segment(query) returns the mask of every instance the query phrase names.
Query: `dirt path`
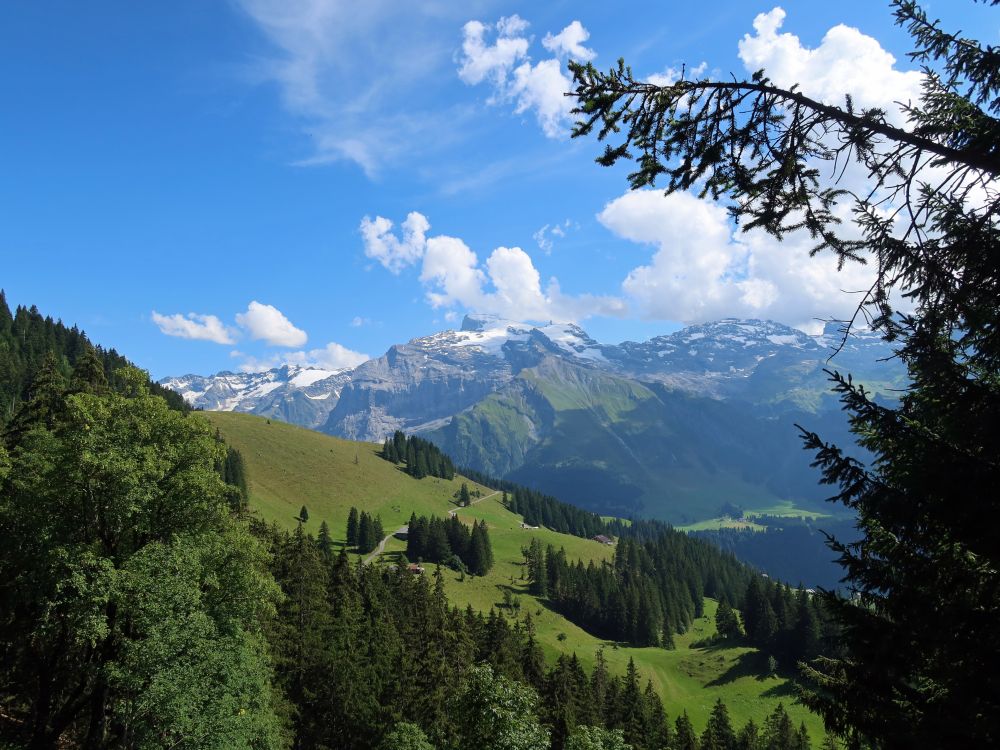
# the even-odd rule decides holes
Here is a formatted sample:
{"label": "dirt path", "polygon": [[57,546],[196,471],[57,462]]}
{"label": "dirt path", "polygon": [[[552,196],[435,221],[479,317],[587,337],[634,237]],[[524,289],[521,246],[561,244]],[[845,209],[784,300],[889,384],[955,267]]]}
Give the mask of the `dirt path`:
{"label": "dirt path", "polygon": [[[495,491],[487,495],[470,501],[469,507],[479,503],[497,495],[501,494],[501,491]],[[448,515],[451,516],[455,515],[461,508],[456,509],[448,510]]]}
{"label": "dirt path", "polygon": [[381,540],[377,546],[362,562],[363,565],[368,565],[379,555],[384,551],[385,544],[395,535],[403,532],[407,527],[404,526],[391,533]]}

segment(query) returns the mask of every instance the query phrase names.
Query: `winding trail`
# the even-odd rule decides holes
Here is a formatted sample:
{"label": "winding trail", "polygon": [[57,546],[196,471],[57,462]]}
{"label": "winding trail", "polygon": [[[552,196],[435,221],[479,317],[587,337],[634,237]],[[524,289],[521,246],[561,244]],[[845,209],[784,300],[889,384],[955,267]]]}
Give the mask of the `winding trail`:
{"label": "winding trail", "polygon": [[368,565],[375,558],[384,551],[385,544],[394,536],[397,534],[405,532],[408,527],[404,526],[391,533],[381,540],[377,546],[362,562],[363,565]]}
{"label": "winding trail", "polygon": [[[400,533],[404,533],[408,527],[403,526],[382,539],[376,547],[368,556],[363,559],[362,564],[365,565],[369,564],[384,551],[385,544],[394,536]],[[501,491],[495,491],[491,493],[470,501],[469,507],[479,503],[497,495],[501,494]],[[448,516],[454,516],[459,509],[453,509],[448,511]]]}
{"label": "winding trail", "polygon": [[[483,496],[474,500],[471,500],[468,507],[477,504],[501,493],[501,491],[495,491],[487,495]],[[453,516],[462,508],[458,508],[447,511],[449,516]]]}

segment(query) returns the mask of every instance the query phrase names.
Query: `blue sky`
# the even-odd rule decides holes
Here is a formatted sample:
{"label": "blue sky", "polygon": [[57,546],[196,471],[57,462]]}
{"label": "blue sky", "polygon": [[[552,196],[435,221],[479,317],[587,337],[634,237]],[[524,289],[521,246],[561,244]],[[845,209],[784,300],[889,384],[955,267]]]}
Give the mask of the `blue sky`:
{"label": "blue sky", "polygon": [[[97,343],[115,347],[157,376],[259,367],[285,360],[343,366],[401,341],[457,324],[468,309],[523,319],[575,319],[601,340],[640,339],[676,329],[680,323],[732,315],[769,317],[798,326],[843,313],[851,301],[839,291],[864,280],[851,270],[839,278],[825,261],[801,262],[802,243],[777,249],[768,238],[734,236],[720,209],[689,196],[626,195],[624,171],[596,167],[594,141],[569,141],[565,103],[558,95],[567,57],[591,57],[604,68],[623,56],[640,75],[663,81],[684,63],[716,77],[765,66],[779,82],[797,80],[816,95],[837,100],[842,90],[885,107],[916,89],[905,33],[893,26],[886,4],[870,0],[627,4],[494,2],[350,3],[333,0],[174,0],[169,3],[89,2],[6,2],[0,10],[0,283],[12,304],[37,304],[42,311],[84,328]],[[996,14],[977,5],[939,1],[929,9],[974,36],[997,43]]]}

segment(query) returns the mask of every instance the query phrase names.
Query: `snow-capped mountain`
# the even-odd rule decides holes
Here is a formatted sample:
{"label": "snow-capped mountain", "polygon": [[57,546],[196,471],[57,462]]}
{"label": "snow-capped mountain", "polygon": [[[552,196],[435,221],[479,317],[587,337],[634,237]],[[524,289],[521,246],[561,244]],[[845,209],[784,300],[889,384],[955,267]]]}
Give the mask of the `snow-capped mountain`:
{"label": "snow-capped mountain", "polygon": [[[689,327],[645,341],[608,345],[599,343],[576,324],[533,325],[486,315],[467,315],[459,330],[447,330],[391,347],[383,356],[368,361],[351,370],[326,370],[292,366],[256,373],[223,372],[207,377],[191,375],[163,379],[160,383],[178,392],[192,405],[209,410],[234,410],[270,416],[352,439],[379,440],[395,429],[417,432],[438,429],[454,416],[509,384],[518,374],[550,357],[643,382],[658,382],[674,389],[725,399],[732,398],[770,406],[790,398],[799,404],[825,389],[823,369],[841,338],[835,325],[816,337],[773,321],[728,319]],[[884,372],[873,378],[873,367],[891,353],[877,335],[861,333],[850,336],[834,364],[857,375],[883,382],[898,380],[899,367],[881,366]]]}
{"label": "snow-capped mountain", "polygon": [[261,372],[236,373],[224,371],[211,376],[187,375],[161,379],[160,384],[177,392],[193,407],[207,410],[248,412],[276,418],[312,428],[321,426],[338,400],[342,388],[349,379],[349,369],[331,370],[293,365],[285,366]]}

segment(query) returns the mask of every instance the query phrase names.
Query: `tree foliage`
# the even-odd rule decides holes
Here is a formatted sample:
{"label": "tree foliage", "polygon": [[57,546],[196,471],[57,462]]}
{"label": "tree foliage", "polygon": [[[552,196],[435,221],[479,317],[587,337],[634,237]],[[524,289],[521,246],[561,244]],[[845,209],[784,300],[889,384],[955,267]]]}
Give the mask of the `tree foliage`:
{"label": "tree foliage", "polygon": [[266,572],[261,547],[231,515],[230,492],[215,469],[226,455],[206,421],[171,409],[163,399],[148,393],[146,373],[126,368],[115,372],[121,393],[101,388],[101,371],[88,365],[77,370],[70,389],[63,389],[44,369],[4,438],[9,465],[0,485],[0,679],[0,699],[22,718],[29,746],[47,749],[68,738],[90,747],[170,747],[182,742],[191,747],[279,746],[282,740],[261,624],[275,600],[276,589]]}

